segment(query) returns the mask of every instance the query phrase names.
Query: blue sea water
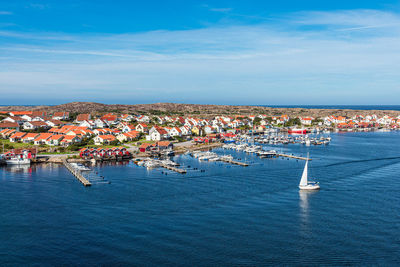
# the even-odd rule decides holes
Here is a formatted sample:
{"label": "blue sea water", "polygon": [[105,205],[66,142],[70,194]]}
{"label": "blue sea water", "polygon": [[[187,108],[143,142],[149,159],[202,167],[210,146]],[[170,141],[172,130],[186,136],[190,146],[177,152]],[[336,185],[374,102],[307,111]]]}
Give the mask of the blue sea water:
{"label": "blue sea water", "polygon": [[315,109],[341,109],[360,110],[394,110],[399,111],[400,109],[400,105],[262,105],[266,107],[279,108],[294,108]]}
{"label": "blue sea water", "polygon": [[221,154],[228,153],[250,163],[249,167],[232,166],[224,163],[206,162],[201,163],[187,155],[177,156],[173,159],[189,170],[183,175],[157,169],[148,171],[131,163],[126,164],[95,166],[96,171],[107,178],[112,184],[96,184],[88,188],[83,187],[64,167],[56,165],[37,165],[27,169],[0,168],[0,266],[64,266],[80,264],[84,266],[103,265],[165,266],[300,265],[304,266],[327,265],[376,265],[391,266],[400,264],[400,153],[399,132],[371,132],[367,133],[332,133],[332,143],[327,146],[282,145],[271,148],[298,155],[310,154],[313,159],[310,163],[310,175],[320,182],[321,190],[317,192],[299,192],[297,185],[305,162],[292,159],[260,159],[253,155],[221,149],[214,150]]}
{"label": "blue sea water", "polygon": [[[400,105],[260,105],[260,106],[276,108],[294,108],[315,109],[341,109],[360,110],[393,110],[400,111]],[[26,106],[37,106],[35,105],[23,105]],[[10,106],[8,105],[0,105],[1,106]],[[53,106],[50,104],[45,104],[51,106]]]}

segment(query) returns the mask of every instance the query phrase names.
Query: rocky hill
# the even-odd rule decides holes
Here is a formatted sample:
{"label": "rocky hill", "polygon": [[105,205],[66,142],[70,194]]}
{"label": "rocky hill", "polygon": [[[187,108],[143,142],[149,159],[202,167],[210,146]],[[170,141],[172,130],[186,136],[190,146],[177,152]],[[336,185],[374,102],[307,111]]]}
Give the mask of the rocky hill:
{"label": "rocky hill", "polygon": [[321,117],[329,115],[342,116],[352,116],[358,114],[364,115],[369,114],[375,114],[379,116],[387,115],[394,116],[400,116],[400,111],[376,110],[359,110],[337,109],[315,109],[293,108],[276,108],[256,106],[242,106],[220,105],[181,104],[177,103],[165,103],[143,104],[132,105],[106,104],[91,102],[74,102],[65,104],[53,106],[6,106],[0,107],[0,110],[37,110],[46,111],[51,113],[57,111],[68,111],[72,113],[86,113],[99,114],[109,112],[132,113],[155,114],[187,115],[198,116],[203,116],[207,117],[217,115],[238,115],[265,114],[271,116],[285,114],[292,116],[306,116]]}

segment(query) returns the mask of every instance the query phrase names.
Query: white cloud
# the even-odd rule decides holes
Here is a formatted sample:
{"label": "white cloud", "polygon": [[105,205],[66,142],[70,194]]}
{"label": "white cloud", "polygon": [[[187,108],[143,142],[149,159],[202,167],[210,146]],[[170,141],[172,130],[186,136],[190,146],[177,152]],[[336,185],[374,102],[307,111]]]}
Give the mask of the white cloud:
{"label": "white cloud", "polygon": [[0,15],[12,15],[13,13],[9,11],[0,11]]}
{"label": "white cloud", "polygon": [[233,10],[232,8],[209,8],[209,10],[215,12],[219,12],[224,13],[229,12]]}

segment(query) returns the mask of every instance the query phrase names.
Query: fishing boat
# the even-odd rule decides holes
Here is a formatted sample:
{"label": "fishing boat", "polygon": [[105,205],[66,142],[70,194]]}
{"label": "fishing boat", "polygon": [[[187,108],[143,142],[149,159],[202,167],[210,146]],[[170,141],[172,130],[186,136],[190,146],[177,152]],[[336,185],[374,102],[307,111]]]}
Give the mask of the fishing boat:
{"label": "fishing boat", "polygon": [[299,129],[300,128],[291,128],[293,129],[289,129],[288,132],[290,134],[306,134],[307,132],[307,130],[303,128]]}
{"label": "fishing boat", "polygon": [[308,156],[306,162],[300,182],[299,187],[302,190],[316,190],[320,189],[319,183],[311,181],[308,181]]}
{"label": "fishing boat", "polygon": [[15,158],[8,159],[6,160],[6,164],[9,165],[30,165],[31,161],[31,160],[27,158],[13,157]]}

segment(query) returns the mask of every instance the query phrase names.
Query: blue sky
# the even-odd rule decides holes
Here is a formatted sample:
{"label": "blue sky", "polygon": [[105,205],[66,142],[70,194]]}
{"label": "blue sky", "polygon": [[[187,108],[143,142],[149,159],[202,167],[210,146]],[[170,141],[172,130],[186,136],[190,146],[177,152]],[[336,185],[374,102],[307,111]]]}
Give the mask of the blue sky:
{"label": "blue sky", "polygon": [[0,105],[17,104],[56,104],[74,101],[89,101],[130,104],[141,103],[172,102],[222,104],[261,104],[268,105],[291,104],[400,104],[400,1],[167,1],[22,1],[0,0]]}

